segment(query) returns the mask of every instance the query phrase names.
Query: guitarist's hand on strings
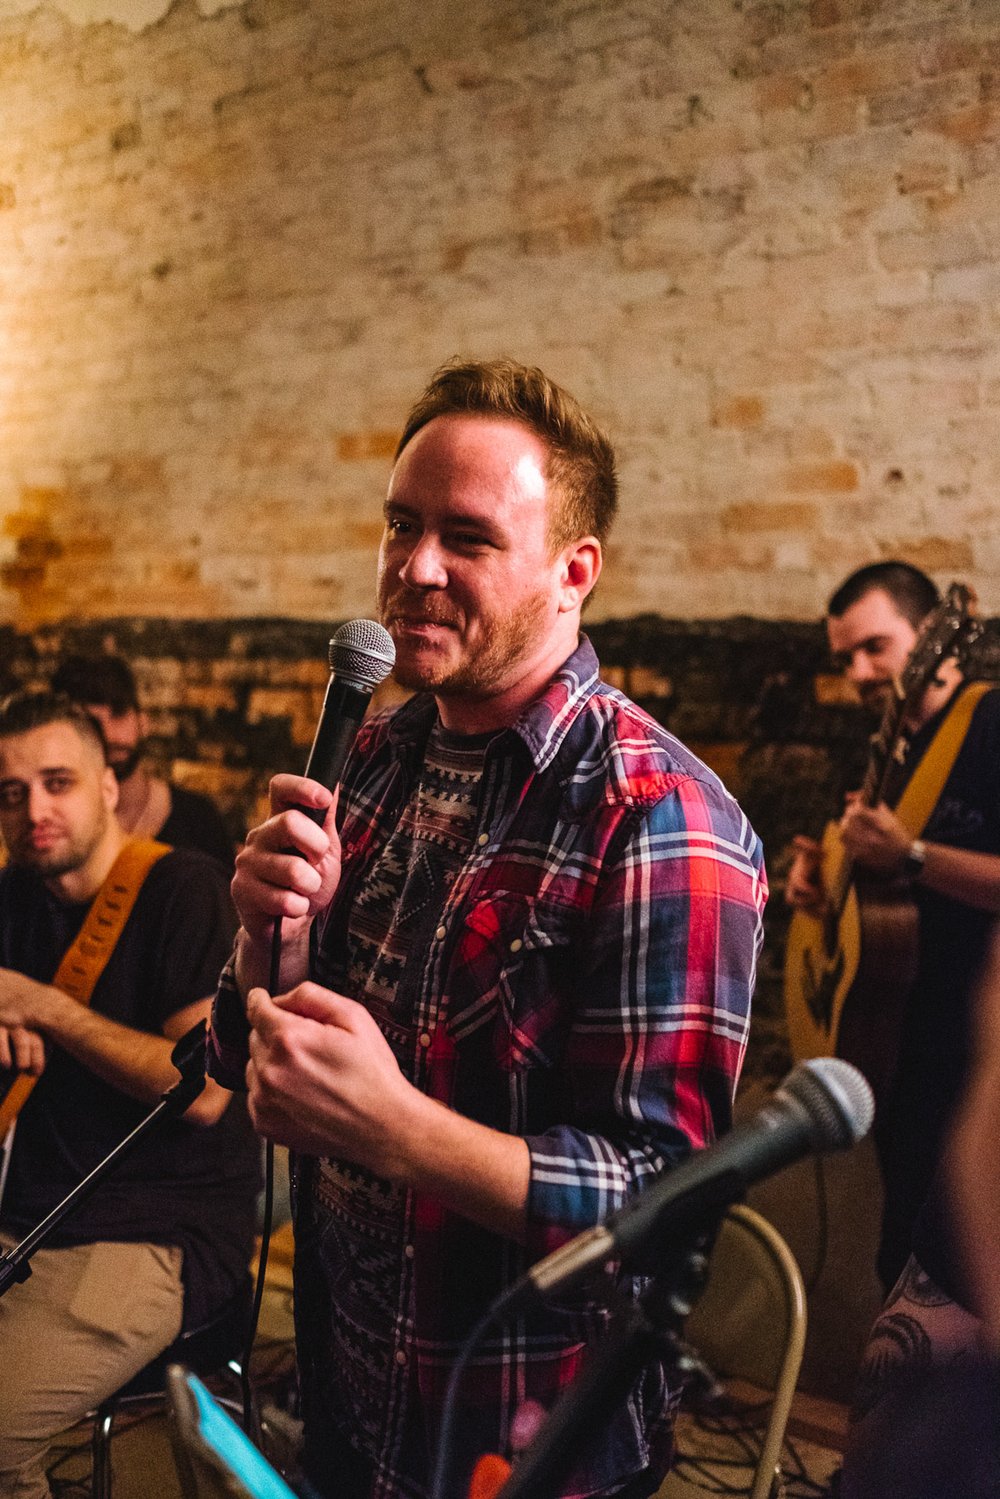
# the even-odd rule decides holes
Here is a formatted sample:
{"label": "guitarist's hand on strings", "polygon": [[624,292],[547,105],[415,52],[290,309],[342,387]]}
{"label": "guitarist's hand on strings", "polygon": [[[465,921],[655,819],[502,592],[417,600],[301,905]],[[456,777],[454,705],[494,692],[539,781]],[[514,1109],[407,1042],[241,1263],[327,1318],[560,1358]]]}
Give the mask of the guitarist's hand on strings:
{"label": "guitarist's hand on strings", "polygon": [[840,823],[840,832],[846,851],[855,862],[876,873],[890,875],[902,872],[913,838],[892,811],[884,803],[872,808],[856,801],[849,804]]}

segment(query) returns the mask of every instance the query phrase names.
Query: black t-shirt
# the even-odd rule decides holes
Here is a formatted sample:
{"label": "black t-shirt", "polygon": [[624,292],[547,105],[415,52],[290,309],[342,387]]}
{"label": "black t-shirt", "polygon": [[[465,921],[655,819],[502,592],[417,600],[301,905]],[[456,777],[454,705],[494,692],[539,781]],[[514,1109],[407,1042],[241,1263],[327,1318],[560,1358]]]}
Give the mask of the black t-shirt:
{"label": "black t-shirt", "polygon": [[156,835],[157,839],[174,847],[197,848],[219,860],[231,875],[234,862],[233,843],[217,808],[207,796],[170,785],[171,809],[167,819]]}
{"label": "black t-shirt", "polygon": [[[208,1128],[178,1120],[159,1125],[68,1219],[50,1245],[109,1240],[172,1243],[183,1248],[187,1325],[196,1325],[233,1293],[246,1271],[252,1244],[260,1152],[241,1097],[234,1097],[219,1122]],[[194,850],[179,849],[163,857],[151,870],[92,997],[92,1009],[134,1029],[161,1035],[164,1022],[177,1011],[213,993],[237,926],[223,869],[215,861]],[[113,1088],[57,1046],[51,1046],[45,1071],[19,1116],[0,1218],[5,1228],[19,1237],[34,1226],[149,1113],[151,1107]],[[86,916],[88,905],[59,902],[33,872],[11,866],[0,872],[0,964],[48,984]]]}
{"label": "black t-shirt", "polygon": [[[972,1028],[971,1008],[979,975],[997,921],[994,915],[917,884],[913,892],[919,915],[918,973],[909,1001],[901,1045],[899,1073],[904,1096],[909,1096],[935,1135],[941,1129],[956,1097],[969,1062]],[[922,835],[927,841],[965,850],[1000,856],[1000,689],[987,693],[976,708],[958,756]],[[946,713],[947,707],[914,737],[910,759],[917,766]]]}
{"label": "black t-shirt", "polygon": [[[948,1227],[950,1211],[937,1183],[934,1199],[919,1217],[930,1192],[954,1108],[961,1095],[970,1062],[978,981],[998,921],[995,916],[918,884],[913,889],[919,920],[918,974],[909,995],[902,1027],[894,1086],[875,1123],[885,1187],[885,1205],[879,1272],[887,1284],[894,1280],[912,1247],[936,1282],[957,1299],[962,1299],[961,1278]],[[961,748],[922,836],[932,843],[1000,856],[1000,690],[993,690],[978,703]],[[914,737],[907,763],[907,777],[913,775],[950,704]]]}

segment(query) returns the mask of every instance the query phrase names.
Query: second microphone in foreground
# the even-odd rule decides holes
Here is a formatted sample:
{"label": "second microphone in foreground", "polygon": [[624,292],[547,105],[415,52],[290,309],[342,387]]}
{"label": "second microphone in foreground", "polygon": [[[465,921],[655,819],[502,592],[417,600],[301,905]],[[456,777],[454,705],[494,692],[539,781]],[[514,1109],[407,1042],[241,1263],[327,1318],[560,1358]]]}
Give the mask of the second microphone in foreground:
{"label": "second microphone in foreground", "polygon": [[874,1101],[868,1082],[857,1068],[839,1058],[817,1058],[796,1066],[767,1103],[748,1123],[737,1125],[717,1143],[664,1174],[610,1217],[536,1263],[495,1306],[494,1314],[506,1316],[522,1306],[555,1293],[562,1294],[596,1272],[611,1259],[633,1267],[668,1234],[678,1237],[705,1226],[706,1215],[742,1198],[750,1184],[805,1156],[850,1148],[867,1134],[874,1118]]}

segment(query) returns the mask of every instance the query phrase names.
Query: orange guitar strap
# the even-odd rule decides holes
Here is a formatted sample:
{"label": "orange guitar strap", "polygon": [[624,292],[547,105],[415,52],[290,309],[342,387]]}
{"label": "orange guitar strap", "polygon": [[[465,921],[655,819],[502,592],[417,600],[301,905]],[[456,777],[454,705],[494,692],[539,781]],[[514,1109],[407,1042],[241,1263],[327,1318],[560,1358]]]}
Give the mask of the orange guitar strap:
{"label": "orange guitar strap", "polygon": [[997,685],[991,682],[977,682],[967,685],[959,694],[936,733],[896,806],[895,813],[912,838],[919,837],[938,801],[957,758],[976,707],[986,693]]}
{"label": "orange guitar strap", "polygon": [[[80,931],[62,958],[51,984],[84,1005],[88,1004],[132,910],[146,877],[156,862],[171,850],[169,846],[152,840],[130,840],[122,848],[93,902]],[[0,1139],[1,1141],[38,1080],[33,1074],[20,1073],[0,1103]]]}

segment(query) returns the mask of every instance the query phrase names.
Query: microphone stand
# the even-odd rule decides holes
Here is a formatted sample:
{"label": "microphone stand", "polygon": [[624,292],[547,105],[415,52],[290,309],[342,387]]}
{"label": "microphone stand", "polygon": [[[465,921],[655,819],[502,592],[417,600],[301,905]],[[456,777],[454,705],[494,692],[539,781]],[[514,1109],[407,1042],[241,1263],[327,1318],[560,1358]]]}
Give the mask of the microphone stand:
{"label": "microphone stand", "polygon": [[181,1115],[205,1087],[206,1024],[202,1019],[178,1040],[171,1053],[171,1061],[181,1075],[179,1081],[163,1094],[159,1102],[141,1123],[103,1160],[21,1241],[0,1258],[0,1297],[14,1284],[26,1281],[31,1274],[30,1259],[66,1218],[91,1195],[124,1156],[130,1153],[141,1140],[161,1123]]}
{"label": "microphone stand", "polygon": [[724,1202],[706,1203],[703,1222],[683,1246],[661,1247],[664,1257],[649,1286],[637,1302],[625,1302],[619,1316],[570,1386],[559,1397],[530,1446],[518,1456],[496,1499],[550,1499],[595,1439],[606,1429],[607,1422],[627,1397],[636,1379],[652,1359],[665,1357],[671,1367],[679,1368],[687,1356],[680,1337],[684,1323],[707,1280],[709,1252],[733,1193],[727,1189]]}

